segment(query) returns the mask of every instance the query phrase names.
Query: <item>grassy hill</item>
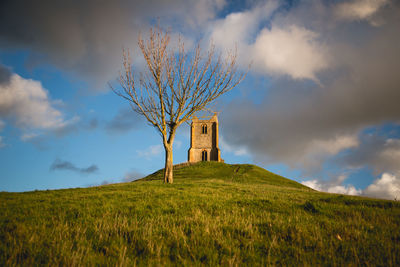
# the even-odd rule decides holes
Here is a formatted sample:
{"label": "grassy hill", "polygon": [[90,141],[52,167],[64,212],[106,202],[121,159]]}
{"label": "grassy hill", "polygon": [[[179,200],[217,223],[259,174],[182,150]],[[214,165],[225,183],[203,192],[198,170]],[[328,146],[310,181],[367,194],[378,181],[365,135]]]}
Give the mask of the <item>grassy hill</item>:
{"label": "grassy hill", "polygon": [[340,266],[346,265],[381,266],[400,266],[400,202],[321,193],[252,165],[233,165],[211,162],[176,167],[174,185],[162,184],[162,170],[138,181],[90,188],[28,192],[24,193],[0,193],[0,265],[87,265],[144,265],[276,265],[313,266],[317,265]]}

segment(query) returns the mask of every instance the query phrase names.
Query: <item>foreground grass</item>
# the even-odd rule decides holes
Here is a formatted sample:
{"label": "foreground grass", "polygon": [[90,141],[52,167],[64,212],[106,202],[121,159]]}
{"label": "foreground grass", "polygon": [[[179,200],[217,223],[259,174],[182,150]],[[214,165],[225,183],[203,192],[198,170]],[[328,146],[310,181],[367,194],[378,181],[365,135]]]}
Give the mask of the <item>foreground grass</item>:
{"label": "foreground grass", "polygon": [[175,172],[175,184],[165,186],[161,180],[161,171],[136,182],[81,189],[56,190],[20,193],[0,193],[0,265],[196,265],[317,265],[340,266],[345,265],[400,266],[400,203],[396,202],[322,193],[314,191],[290,180],[277,176],[253,165],[231,165],[219,163],[203,163],[179,168]]}

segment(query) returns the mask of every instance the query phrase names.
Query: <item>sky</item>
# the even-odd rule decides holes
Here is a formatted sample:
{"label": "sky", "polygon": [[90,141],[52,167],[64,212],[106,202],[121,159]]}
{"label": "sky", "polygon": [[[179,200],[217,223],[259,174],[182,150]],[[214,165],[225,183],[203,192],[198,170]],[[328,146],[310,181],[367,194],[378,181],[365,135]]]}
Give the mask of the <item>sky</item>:
{"label": "sky", "polygon": [[[144,62],[137,45],[138,33],[145,35],[157,23],[171,34],[171,46],[180,36],[189,52],[198,42],[205,51],[211,42],[219,52],[237,51],[239,70],[248,72],[245,80],[233,90],[219,98],[211,107],[219,112],[221,153],[225,162],[255,164],[320,191],[400,200],[400,3],[393,0],[354,0],[346,1],[316,0],[302,1],[152,0],[148,1],[108,0],[52,1],[5,0],[0,2],[0,190],[13,192],[93,186],[134,180],[156,171],[164,166],[164,153],[160,136],[145,120],[131,110],[129,104],[110,90],[109,83],[114,83],[122,66],[122,48],[131,49],[135,71],[143,70]],[[189,126],[181,125],[174,144],[174,163],[186,162],[189,145]]]}

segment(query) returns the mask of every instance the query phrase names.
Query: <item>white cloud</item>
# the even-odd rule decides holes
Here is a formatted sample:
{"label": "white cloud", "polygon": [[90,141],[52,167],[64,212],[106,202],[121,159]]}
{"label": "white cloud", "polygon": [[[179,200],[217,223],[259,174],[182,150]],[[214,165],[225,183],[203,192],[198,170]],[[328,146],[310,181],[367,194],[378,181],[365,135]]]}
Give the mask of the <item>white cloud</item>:
{"label": "white cloud", "polygon": [[[44,141],[43,134],[52,133],[57,136],[61,136],[76,130],[80,118],[76,116],[66,121],[61,111],[55,107],[64,104],[59,100],[51,100],[48,91],[42,87],[42,84],[38,81],[23,78],[17,74],[12,74],[8,83],[0,84],[0,118],[6,118],[17,127],[22,130],[21,141],[36,143]],[[0,120],[0,130],[4,127],[5,123]]]}
{"label": "white cloud", "polygon": [[339,176],[337,180],[328,182],[320,181],[316,179],[304,181],[300,183],[318,191],[341,194],[352,195],[361,195],[376,198],[380,198],[392,200],[400,200],[400,179],[394,175],[387,173],[383,173],[381,177],[377,179],[364,190],[357,189],[352,185],[344,185],[342,184],[347,177],[345,176]]}
{"label": "white cloud", "polygon": [[392,138],[386,139],[383,137],[372,134],[370,134],[361,137],[360,145],[356,148],[351,150],[349,154],[343,156],[340,160],[340,162],[349,168],[361,168],[368,165],[373,170],[376,175],[384,173],[400,174],[400,139],[396,139]]}
{"label": "white cloud", "polygon": [[52,106],[52,102],[49,98],[48,93],[42,86],[40,82],[29,79],[25,79],[16,74],[13,74],[9,83],[0,85],[0,117],[12,119],[18,127],[25,129],[37,128],[42,129],[53,129],[65,126],[65,122],[62,113]]}
{"label": "white cloud", "polygon": [[[399,166],[400,162],[400,139],[394,139],[390,138],[392,139],[387,139],[384,145],[383,150],[379,153],[378,157],[383,161],[387,163],[392,162],[391,166],[395,165]],[[400,169],[396,169],[399,170],[400,172]]]}
{"label": "white cloud", "polygon": [[[268,1],[267,3],[261,6],[257,6],[253,9],[241,12],[231,13],[223,19],[217,20],[212,26],[211,39],[219,48],[233,48],[237,45],[240,50],[246,51],[248,48],[249,39],[256,33],[258,25],[264,20],[268,18],[271,14],[278,6],[276,1]],[[239,56],[243,55],[239,52]]]}
{"label": "white cloud", "polygon": [[311,141],[307,150],[306,154],[317,155],[315,156],[324,155],[335,155],[339,152],[345,149],[356,147],[360,144],[356,135],[340,135],[333,138],[326,140],[313,140]]}
{"label": "white cloud", "polygon": [[303,181],[300,183],[318,191],[341,194],[352,195],[359,195],[363,194],[361,189],[357,189],[352,185],[342,185],[342,184],[347,177],[348,176],[342,175],[341,175],[334,180],[329,182],[322,182],[316,179],[312,180]]}
{"label": "white cloud", "polygon": [[315,76],[317,72],[328,67],[329,61],[327,54],[327,48],[318,41],[319,34],[300,26],[293,25],[282,28],[274,25],[270,28],[263,28],[263,22],[269,19],[278,6],[278,2],[274,1],[269,1],[265,4],[256,6],[249,10],[242,12],[232,13],[225,18],[214,22],[210,37],[216,45],[218,47],[223,50],[229,48],[237,47],[239,58],[239,63],[247,67],[248,63],[253,63],[253,69],[259,72],[277,75],[288,75],[295,79],[311,79],[316,80]]}
{"label": "white cloud", "polygon": [[344,2],[337,5],[335,9],[335,13],[338,18],[346,20],[362,20],[366,19],[373,23],[374,21],[370,19],[383,7],[389,3],[389,0],[355,0],[350,2]]}
{"label": "white cloud", "polygon": [[252,46],[251,54],[255,65],[258,70],[263,70],[270,73],[284,75],[289,75],[295,79],[301,79],[306,78],[316,80],[316,73],[319,71],[328,67],[328,61],[327,50],[318,40],[318,33],[312,31],[302,27],[293,25],[286,28],[282,28],[274,26],[270,29],[264,28],[259,34],[255,42]]}
{"label": "white cloud", "polygon": [[359,195],[363,192],[362,191],[361,189],[357,189],[352,185],[342,186],[344,185],[336,185],[338,186],[334,186],[327,188],[327,192],[332,193],[342,194],[351,195]]}
{"label": "white cloud", "polygon": [[250,155],[245,147],[239,147],[228,144],[223,137],[223,136],[220,135],[219,139],[219,143],[221,150],[231,153],[232,153],[237,156],[245,156]]}
{"label": "white cloud", "polygon": [[391,199],[391,200],[395,199],[399,200],[400,198],[400,179],[393,175],[388,173],[383,173],[381,177],[373,182],[374,183],[370,185],[362,192],[367,196],[379,198]]}
{"label": "white cloud", "polygon": [[321,184],[318,180],[314,179],[315,180],[309,180],[303,181],[300,183],[315,190],[319,191],[323,191],[322,188]]}
{"label": "white cloud", "polygon": [[[218,11],[222,9],[226,4],[226,0],[205,0],[201,1],[192,1],[190,4],[188,0],[188,5],[190,5],[189,9],[184,10],[184,12],[188,13],[186,15],[185,22],[191,24],[195,24],[200,25],[204,23],[204,22],[214,18],[217,12]],[[188,10],[192,11],[193,12],[188,12]]]}
{"label": "white cloud", "polygon": [[[347,149],[354,148],[359,146],[359,142],[357,134],[345,134],[341,135],[337,135],[337,136],[324,139],[314,139],[310,140],[300,147],[289,152],[292,158],[291,159],[290,164],[295,167],[306,167],[307,170],[312,171],[319,170],[321,167],[323,162],[329,157],[337,155],[338,153]],[[289,161],[289,156],[285,158]]]}
{"label": "white cloud", "polygon": [[162,145],[153,145],[144,150],[136,150],[137,153],[139,157],[143,157],[149,160],[150,159],[156,156],[160,156],[163,150],[163,149]]}
{"label": "white cloud", "polygon": [[[356,195],[362,195],[375,198],[394,199],[400,200],[400,170],[399,166],[400,162],[400,139],[386,139],[382,137],[374,135],[367,135],[362,137],[359,144],[350,138],[347,141],[337,142],[345,146],[353,144],[357,147],[344,157],[341,161],[346,164],[349,169],[355,169],[367,166],[373,170],[376,175],[381,173],[381,176],[363,190],[357,189],[352,185],[342,185],[347,176],[341,176],[331,181],[320,181],[316,179],[304,181],[301,183],[316,190],[333,193]],[[335,155],[338,151],[332,148],[331,152]]]}

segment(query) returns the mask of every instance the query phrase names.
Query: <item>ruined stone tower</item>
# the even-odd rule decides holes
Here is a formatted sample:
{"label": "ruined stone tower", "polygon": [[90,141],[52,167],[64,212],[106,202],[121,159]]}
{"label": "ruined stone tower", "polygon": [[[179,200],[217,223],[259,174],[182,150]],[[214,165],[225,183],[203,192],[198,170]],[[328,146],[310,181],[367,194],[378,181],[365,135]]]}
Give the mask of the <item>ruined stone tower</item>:
{"label": "ruined stone tower", "polygon": [[222,161],[220,154],[220,151],[218,147],[218,119],[216,114],[209,120],[200,120],[196,117],[193,117],[191,125],[191,144],[190,148],[188,152],[188,162],[211,161]]}

